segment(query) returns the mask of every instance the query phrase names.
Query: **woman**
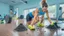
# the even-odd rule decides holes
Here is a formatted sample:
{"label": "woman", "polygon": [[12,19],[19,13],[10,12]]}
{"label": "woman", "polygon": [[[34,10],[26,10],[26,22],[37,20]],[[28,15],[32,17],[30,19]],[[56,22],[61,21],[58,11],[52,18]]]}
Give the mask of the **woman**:
{"label": "woman", "polygon": [[[42,3],[42,8],[40,8],[38,9],[37,7],[35,11],[28,13],[27,17],[26,18],[29,30],[30,29],[35,29],[34,24],[39,20],[37,20],[39,15],[43,15],[42,16],[41,22],[40,23],[44,22],[43,21],[44,16],[43,16],[46,12],[46,14],[50,23],[52,24],[52,23],[49,17],[48,10],[47,11],[48,6],[46,2],[46,0],[43,0]],[[42,24],[40,24],[40,25],[44,26]]]}

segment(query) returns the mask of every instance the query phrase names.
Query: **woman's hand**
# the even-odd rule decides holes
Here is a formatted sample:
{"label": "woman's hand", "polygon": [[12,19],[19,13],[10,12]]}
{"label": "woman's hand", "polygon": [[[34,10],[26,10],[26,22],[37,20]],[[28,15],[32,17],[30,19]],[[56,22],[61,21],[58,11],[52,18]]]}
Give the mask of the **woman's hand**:
{"label": "woman's hand", "polygon": [[47,13],[48,13],[48,10],[44,11]]}
{"label": "woman's hand", "polygon": [[38,8],[36,8],[35,13],[38,13]]}

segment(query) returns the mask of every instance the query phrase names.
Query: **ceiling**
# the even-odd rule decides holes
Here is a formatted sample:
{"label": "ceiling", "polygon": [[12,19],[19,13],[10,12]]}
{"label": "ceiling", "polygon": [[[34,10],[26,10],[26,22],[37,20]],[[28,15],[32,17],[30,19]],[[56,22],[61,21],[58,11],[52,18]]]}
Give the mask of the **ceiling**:
{"label": "ceiling", "polygon": [[[0,0],[0,2],[5,3],[5,4],[9,4],[10,5],[24,4],[28,2],[30,5],[32,1],[32,3],[36,3],[36,2],[39,3],[41,0]],[[64,0],[47,0],[47,3],[49,4],[52,5],[52,4],[56,4],[58,1],[59,3],[64,3]],[[26,1],[28,1],[26,2]]]}
{"label": "ceiling", "polygon": [[0,2],[11,5],[22,4],[27,3],[24,1],[28,1],[26,0],[0,0]]}

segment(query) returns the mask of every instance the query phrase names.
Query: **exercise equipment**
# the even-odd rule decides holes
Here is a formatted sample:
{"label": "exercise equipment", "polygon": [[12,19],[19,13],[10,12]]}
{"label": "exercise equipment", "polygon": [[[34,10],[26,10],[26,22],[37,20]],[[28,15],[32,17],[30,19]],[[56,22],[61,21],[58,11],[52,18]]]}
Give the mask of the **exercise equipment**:
{"label": "exercise equipment", "polygon": [[12,17],[8,16],[10,15],[5,15],[4,18],[6,22],[7,23],[11,23],[12,21]]}
{"label": "exercise equipment", "polygon": [[64,31],[64,29],[61,30]]}
{"label": "exercise equipment", "polygon": [[34,29],[35,31],[35,26],[34,25],[32,26],[33,25],[28,25],[28,28],[33,31]]}
{"label": "exercise equipment", "polygon": [[61,28],[57,25],[56,21],[55,24],[54,22],[52,26],[51,24],[46,28],[54,30]]}
{"label": "exercise equipment", "polygon": [[[14,29],[14,30],[18,32],[28,31],[27,30],[27,29],[23,24],[23,23],[18,22],[21,24],[17,25],[19,26]],[[23,15],[19,15],[21,16],[17,19],[24,19],[24,16]]]}
{"label": "exercise equipment", "polygon": [[23,19],[24,17],[24,15],[20,15],[19,19]]}
{"label": "exercise equipment", "polygon": [[[35,26],[34,25],[32,26],[33,25],[28,25],[28,27],[29,29],[34,31],[35,30]],[[44,27],[44,24],[43,24],[39,22],[37,23],[37,27]]]}
{"label": "exercise equipment", "polygon": [[44,24],[43,24],[39,22],[37,24],[38,27],[44,27]]}
{"label": "exercise equipment", "polygon": [[4,20],[2,18],[1,23],[2,24],[4,24]]}
{"label": "exercise equipment", "polygon": [[13,13],[14,12],[10,11],[10,14],[13,15]]}
{"label": "exercise equipment", "polygon": [[12,13],[15,15],[18,13],[16,11]]}
{"label": "exercise equipment", "polygon": [[[50,24],[47,28],[51,29],[56,30],[56,36],[58,36],[58,32],[57,29],[61,28],[57,25],[58,23],[58,21],[63,21],[64,19],[60,18],[64,12],[63,13],[59,15],[59,17],[54,19],[55,21],[56,19],[56,21],[52,27]],[[63,30],[63,29],[62,28],[62,30]]]}
{"label": "exercise equipment", "polygon": [[54,22],[53,22],[49,25],[53,26],[54,24]]}
{"label": "exercise equipment", "polygon": [[2,18],[1,14],[0,16],[0,24],[4,24],[4,18]]}
{"label": "exercise equipment", "polygon": [[4,24],[4,20],[2,18],[0,21],[0,24]]}
{"label": "exercise equipment", "polygon": [[20,25],[14,29],[15,31],[20,32],[27,31],[27,29],[21,22]]}

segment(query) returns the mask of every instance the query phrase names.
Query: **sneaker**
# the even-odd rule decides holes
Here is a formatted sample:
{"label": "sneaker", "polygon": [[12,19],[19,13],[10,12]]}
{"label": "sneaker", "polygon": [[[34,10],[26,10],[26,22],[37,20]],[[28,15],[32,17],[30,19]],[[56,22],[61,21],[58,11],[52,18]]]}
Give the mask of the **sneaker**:
{"label": "sneaker", "polygon": [[35,30],[35,26],[29,25],[28,24],[28,28],[31,30]]}

